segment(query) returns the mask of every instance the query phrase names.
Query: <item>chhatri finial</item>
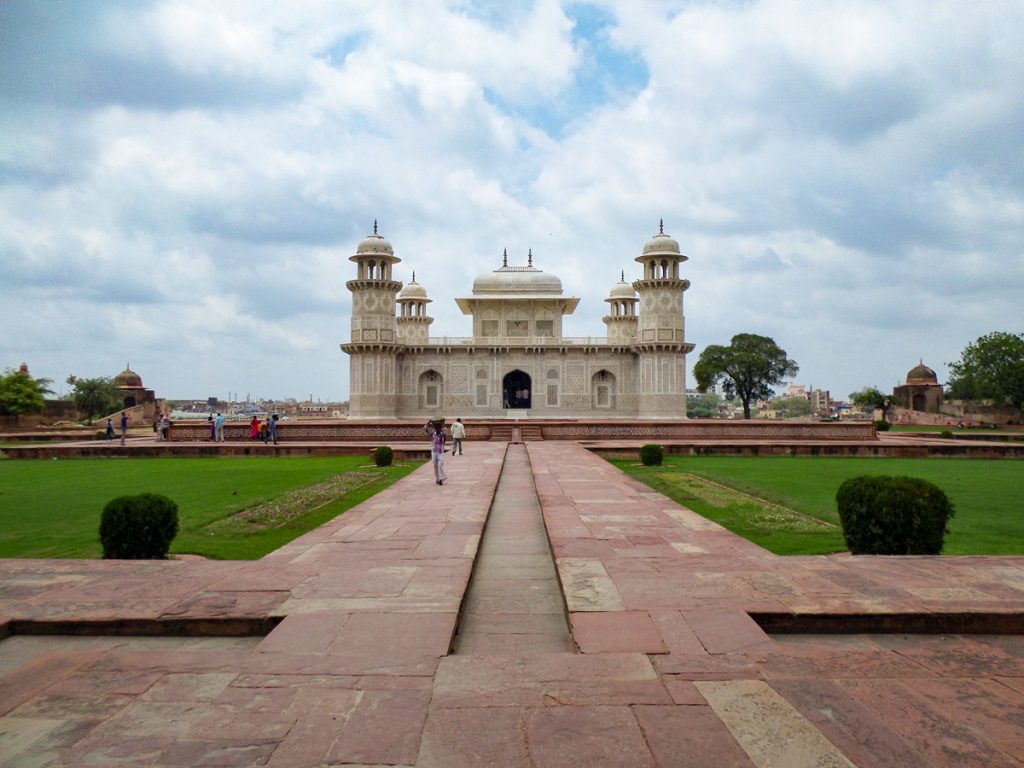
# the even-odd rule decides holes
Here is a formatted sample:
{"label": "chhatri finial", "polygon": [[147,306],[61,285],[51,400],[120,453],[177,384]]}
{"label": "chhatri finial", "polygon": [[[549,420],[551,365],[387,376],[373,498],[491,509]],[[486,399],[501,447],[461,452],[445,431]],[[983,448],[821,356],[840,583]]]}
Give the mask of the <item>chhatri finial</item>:
{"label": "chhatri finial", "polygon": [[414,269],[412,272],[412,277],[411,282],[414,283],[416,282],[415,273]]}
{"label": "chhatri finial", "polygon": [[378,235],[378,223],[376,219],[374,221],[373,229],[373,233],[374,235]]}
{"label": "chhatri finial", "polygon": [[663,218],[659,220],[659,233],[660,235],[664,235],[664,233]]}
{"label": "chhatri finial", "polygon": [[620,282],[625,282],[624,277],[624,269],[623,271],[622,269],[621,274]]}
{"label": "chhatri finial", "polygon": [[508,262],[507,249],[506,247],[503,251],[503,262],[502,266],[504,267],[508,267]]}
{"label": "chhatri finial", "polygon": [[530,248],[528,252],[528,266],[532,266],[532,248]]}

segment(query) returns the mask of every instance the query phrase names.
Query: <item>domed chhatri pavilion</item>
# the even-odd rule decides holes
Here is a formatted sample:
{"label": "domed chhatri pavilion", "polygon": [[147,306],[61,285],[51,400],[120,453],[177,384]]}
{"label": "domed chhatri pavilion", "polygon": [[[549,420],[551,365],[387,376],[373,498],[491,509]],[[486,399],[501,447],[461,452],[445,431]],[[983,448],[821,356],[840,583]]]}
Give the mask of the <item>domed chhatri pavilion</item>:
{"label": "domed chhatri pavilion", "polygon": [[164,401],[156,397],[154,390],[145,388],[140,375],[131,369],[129,364],[126,369],[114,377],[114,382],[118,396],[124,409],[133,409],[131,416],[133,423],[149,423],[160,414],[164,407]]}
{"label": "domed chhatri pavilion", "polygon": [[694,348],[684,340],[683,294],[690,282],[680,277],[680,266],[686,259],[677,242],[660,228],[635,259],[642,267],[644,277],[629,284],[624,277],[609,292],[606,337],[569,338],[562,335],[562,318],[575,310],[580,299],[564,295],[559,277],[535,267],[531,250],[525,266],[510,266],[505,252],[501,267],[476,278],[471,295],[455,299],[459,308],[473,319],[473,337],[431,337],[427,292],[414,278],[405,286],[393,279],[392,269],[399,261],[391,244],[378,233],[376,222],[373,233],[362,240],[350,260],[356,263],[357,277],[346,284],[352,295],[351,341],[340,346],[350,357],[350,418],[423,418],[440,414],[473,418],[529,417],[534,418],[685,419],[685,354]]}
{"label": "domed chhatri pavilion", "polygon": [[907,375],[905,384],[895,387],[893,391],[893,396],[897,406],[910,410],[934,413],[938,413],[943,402],[943,389],[937,378],[936,372],[919,360],[919,364],[910,370]]}

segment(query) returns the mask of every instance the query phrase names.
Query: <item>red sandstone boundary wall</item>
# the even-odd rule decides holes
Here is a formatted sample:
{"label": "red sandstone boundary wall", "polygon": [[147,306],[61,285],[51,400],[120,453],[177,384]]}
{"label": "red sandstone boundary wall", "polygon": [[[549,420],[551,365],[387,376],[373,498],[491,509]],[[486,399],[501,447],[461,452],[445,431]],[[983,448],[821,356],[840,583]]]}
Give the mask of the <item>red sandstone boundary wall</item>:
{"label": "red sandstone boundary wall", "polygon": [[[717,440],[740,441],[858,441],[876,440],[875,427],[871,422],[794,422],[765,420],[601,421],[524,419],[520,420],[465,420],[468,440],[510,439],[509,431],[516,427],[547,440],[589,440],[700,441]],[[379,420],[289,420],[278,423],[279,439],[283,442],[389,442],[422,441],[426,439],[421,421]],[[179,421],[171,425],[170,440],[176,442],[209,442],[209,427],[206,421]],[[249,424],[243,422],[228,422],[224,428],[226,441],[248,440]]]}

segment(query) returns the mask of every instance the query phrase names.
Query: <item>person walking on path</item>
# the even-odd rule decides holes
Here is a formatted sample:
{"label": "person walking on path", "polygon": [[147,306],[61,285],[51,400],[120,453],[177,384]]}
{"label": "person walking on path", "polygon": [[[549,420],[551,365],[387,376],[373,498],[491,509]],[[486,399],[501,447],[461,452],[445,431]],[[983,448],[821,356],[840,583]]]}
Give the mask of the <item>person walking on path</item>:
{"label": "person walking on path", "polygon": [[170,421],[167,415],[163,414],[160,418],[159,423],[159,429],[158,433],[160,441],[167,441],[169,438],[169,433]]}
{"label": "person walking on path", "polygon": [[126,436],[128,424],[128,419],[126,411],[122,411],[120,421],[120,446],[126,446]]}
{"label": "person walking on path", "polygon": [[425,425],[424,429],[431,437],[432,444],[431,451],[431,458],[434,469],[435,479],[437,485],[441,486],[447,478],[444,466],[445,440],[445,431],[443,419],[435,419]]}
{"label": "person walking on path", "polygon": [[272,414],[268,422],[267,433],[264,440],[265,445],[272,438],[274,446],[278,444],[278,418],[277,414]]}
{"label": "person walking on path", "polygon": [[112,419],[108,417],[106,427],[106,439],[114,439],[115,435],[115,431],[112,420]]}
{"label": "person walking on path", "polygon": [[452,447],[452,455],[455,456],[457,451],[459,455],[463,455],[462,445],[466,434],[465,427],[462,423],[461,418],[457,418],[451,429],[451,434],[453,442]]}
{"label": "person walking on path", "polygon": [[224,418],[222,414],[218,412],[214,421],[215,429],[215,438],[217,442],[224,442]]}
{"label": "person walking on path", "polygon": [[259,439],[260,435],[260,421],[258,416],[254,415],[250,424],[250,430],[249,434],[251,439]]}
{"label": "person walking on path", "polygon": [[215,441],[216,437],[215,424],[213,414],[211,413],[208,418],[208,421],[211,441]]}

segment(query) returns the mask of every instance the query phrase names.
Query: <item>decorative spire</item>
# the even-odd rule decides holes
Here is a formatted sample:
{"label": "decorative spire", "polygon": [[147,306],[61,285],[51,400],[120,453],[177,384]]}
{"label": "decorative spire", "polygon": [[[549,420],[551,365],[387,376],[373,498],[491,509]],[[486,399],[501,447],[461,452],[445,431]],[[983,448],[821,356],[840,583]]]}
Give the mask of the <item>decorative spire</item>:
{"label": "decorative spire", "polygon": [[624,277],[624,269],[623,271],[622,269],[621,274],[620,282],[625,282]]}
{"label": "decorative spire", "polygon": [[528,252],[528,266],[532,266],[532,248],[530,248]]}
{"label": "decorative spire", "polygon": [[374,220],[373,229],[373,233],[374,235],[378,235],[378,223],[376,219]]}
{"label": "decorative spire", "polygon": [[416,282],[415,273],[414,269],[412,272],[412,277],[411,282],[414,283]]}
{"label": "decorative spire", "polygon": [[504,267],[508,267],[508,262],[507,249],[506,247],[503,251],[503,262],[502,266]]}
{"label": "decorative spire", "polygon": [[664,233],[663,218],[659,220],[659,233],[660,235],[664,235]]}

